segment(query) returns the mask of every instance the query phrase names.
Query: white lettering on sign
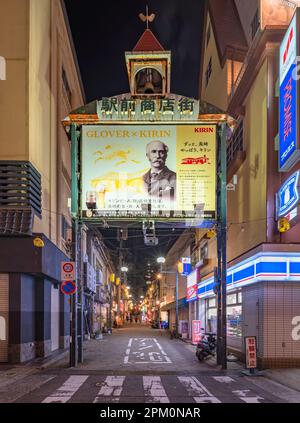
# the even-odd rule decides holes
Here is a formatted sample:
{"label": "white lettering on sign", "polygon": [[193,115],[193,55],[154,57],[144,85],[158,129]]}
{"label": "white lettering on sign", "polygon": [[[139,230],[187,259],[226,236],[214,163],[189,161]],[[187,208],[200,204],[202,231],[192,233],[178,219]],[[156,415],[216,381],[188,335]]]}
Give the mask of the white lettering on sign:
{"label": "white lettering on sign", "polygon": [[300,316],[295,316],[292,321],[292,326],[295,326],[292,331],[292,339],[295,341],[300,341]]}

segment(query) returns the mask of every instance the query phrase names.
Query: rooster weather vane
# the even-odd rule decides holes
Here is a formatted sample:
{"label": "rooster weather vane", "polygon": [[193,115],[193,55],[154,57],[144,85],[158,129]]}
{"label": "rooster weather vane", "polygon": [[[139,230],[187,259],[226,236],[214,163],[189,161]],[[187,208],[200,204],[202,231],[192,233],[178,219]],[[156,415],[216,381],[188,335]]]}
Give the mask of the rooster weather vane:
{"label": "rooster weather vane", "polygon": [[142,13],[139,14],[139,18],[140,18],[142,22],[146,22],[147,29],[149,29],[149,22],[153,22],[155,18],[156,15],[153,12],[150,16],[148,10],[148,4],[146,7],[146,15],[145,15]]}

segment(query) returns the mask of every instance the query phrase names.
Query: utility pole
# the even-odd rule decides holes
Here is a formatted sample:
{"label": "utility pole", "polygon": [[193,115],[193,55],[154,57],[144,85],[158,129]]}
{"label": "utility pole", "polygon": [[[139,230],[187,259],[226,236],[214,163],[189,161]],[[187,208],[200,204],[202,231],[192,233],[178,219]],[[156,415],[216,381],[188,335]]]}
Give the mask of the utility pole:
{"label": "utility pole", "polygon": [[77,255],[78,249],[77,243],[78,227],[78,181],[77,177],[78,155],[78,146],[77,142],[76,125],[71,123],[71,138],[72,178],[72,197],[71,204],[72,226],[72,259],[75,263],[76,269],[76,292],[71,295],[70,302],[70,357],[69,363],[70,367],[76,367],[78,363],[78,341],[77,337],[78,333],[77,309],[78,305],[78,259]]}
{"label": "utility pole", "polygon": [[227,167],[226,124],[221,124],[218,129],[218,150],[217,173],[218,178],[217,199],[217,211],[218,215],[217,232],[217,247],[218,257],[217,280],[217,316],[218,320],[217,331],[217,363],[222,365],[222,369],[227,369],[227,284],[226,286],[227,278]]}
{"label": "utility pole", "polygon": [[179,314],[178,297],[178,281],[179,275],[178,268],[176,268],[176,280],[175,289],[175,293],[176,309],[175,328],[176,338],[178,335],[178,322]]}

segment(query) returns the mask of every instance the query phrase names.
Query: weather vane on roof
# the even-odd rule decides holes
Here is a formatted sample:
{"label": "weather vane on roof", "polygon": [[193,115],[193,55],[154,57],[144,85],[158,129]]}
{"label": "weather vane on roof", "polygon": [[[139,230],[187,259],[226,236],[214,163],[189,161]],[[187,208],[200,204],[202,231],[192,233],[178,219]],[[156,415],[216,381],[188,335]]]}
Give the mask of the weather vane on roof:
{"label": "weather vane on roof", "polygon": [[142,22],[146,22],[147,28],[148,30],[149,28],[149,22],[153,22],[155,18],[155,14],[153,12],[150,16],[148,10],[148,4],[146,7],[146,16],[142,13],[139,14],[139,18],[140,18]]}

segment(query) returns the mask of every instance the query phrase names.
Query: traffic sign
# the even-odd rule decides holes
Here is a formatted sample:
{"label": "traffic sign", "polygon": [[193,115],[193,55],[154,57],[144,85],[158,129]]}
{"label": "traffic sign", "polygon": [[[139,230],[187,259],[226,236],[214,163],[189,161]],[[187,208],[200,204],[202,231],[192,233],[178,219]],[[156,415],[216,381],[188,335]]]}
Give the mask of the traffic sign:
{"label": "traffic sign", "polygon": [[61,285],[61,291],[63,294],[70,295],[76,292],[76,283],[73,281],[63,281]]}
{"label": "traffic sign", "polygon": [[76,279],[75,270],[75,262],[62,262],[61,265],[61,280],[64,281],[74,280]]}

